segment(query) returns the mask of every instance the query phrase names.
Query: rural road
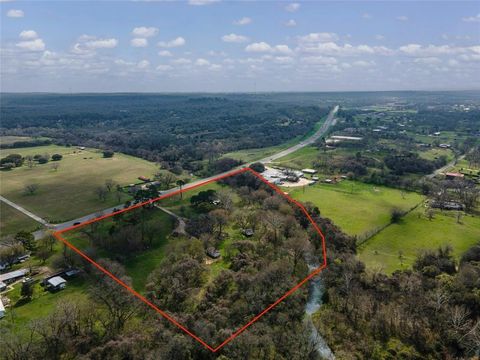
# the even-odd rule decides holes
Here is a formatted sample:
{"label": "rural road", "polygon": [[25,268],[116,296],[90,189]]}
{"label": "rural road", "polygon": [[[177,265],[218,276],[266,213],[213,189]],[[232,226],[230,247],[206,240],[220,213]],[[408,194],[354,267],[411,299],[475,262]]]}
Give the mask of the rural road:
{"label": "rural road", "polygon": [[[43,219],[14,203],[0,196],[0,200],[15,208],[50,229],[60,231],[75,225],[76,223],[80,223],[111,213],[116,210],[122,209],[125,206],[122,204],[89,214],[83,216],[60,224],[50,224]],[[329,113],[326,120],[319,129],[311,136],[297,144],[268,157],[257,161],[256,162],[268,163],[292,153],[302,148],[312,144],[325,134],[330,127],[335,124],[335,115],[340,107],[337,104]],[[183,186],[183,189],[188,189],[196,186],[201,183],[223,176],[227,175],[238,170],[240,168],[236,168],[226,172],[201,179],[188,183]],[[45,230],[39,230],[33,233],[36,239],[43,237]],[[177,187],[165,191],[162,191],[162,196],[179,190]],[[247,164],[242,167],[248,166],[250,164]]]}
{"label": "rural road", "polygon": [[310,145],[314,143],[325,134],[330,127],[335,124],[336,118],[335,120],[335,115],[340,107],[337,105],[332,109],[328,115],[326,121],[322,125],[318,131],[311,136],[305,140],[293,146],[261,160],[258,161],[264,163],[269,163],[280,158],[290,154],[306,146]]}
{"label": "rural road", "polygon": [[447,171],[450,168],[456,165],[457,162],[461,160],[466,156],[464,154],[457,159],[455,161],[455,159],[450,162],[444,166],[440,168],[435,170],[433,173],[426,175],[427,178],[431,179],[435,177],[435,176]]}

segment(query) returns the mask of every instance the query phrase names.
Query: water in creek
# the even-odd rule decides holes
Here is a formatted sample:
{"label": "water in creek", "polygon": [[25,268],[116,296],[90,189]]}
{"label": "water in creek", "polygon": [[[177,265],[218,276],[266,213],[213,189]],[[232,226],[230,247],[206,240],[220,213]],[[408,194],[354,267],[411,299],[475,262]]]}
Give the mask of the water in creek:
{"label": "water in creek", "polygon": [[[311,331],[310,338],[313,344],[315,344],[318,353],[322,359],[332,360],[336,359],[333,353],[324,339],[313,324],[312,318],[312,314],[318,311],[322,304],[322,300],[323,288],[320,277],[316,276],[309,281],[309,293],[308,300],[305,307],[306,319],[306,323],[310,330]],[[309,265],[310,271],[314,270],[317,266]]]}

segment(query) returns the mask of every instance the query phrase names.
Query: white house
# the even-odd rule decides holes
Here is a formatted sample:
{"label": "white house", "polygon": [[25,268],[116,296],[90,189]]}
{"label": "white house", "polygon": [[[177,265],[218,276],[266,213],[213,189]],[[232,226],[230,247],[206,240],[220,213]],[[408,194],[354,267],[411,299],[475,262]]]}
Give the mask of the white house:
{"label": "white house", "polygon": [[65,289],[67,281],[58,275],[47,280],[47,285],[49,289],[50,290],[55,290],[53,291]]}
{"label": "white house", "polygon": [[302,169],[302,172],[306,174],[313,175],[317,173],[317,170],[308,168],[304,169]]}

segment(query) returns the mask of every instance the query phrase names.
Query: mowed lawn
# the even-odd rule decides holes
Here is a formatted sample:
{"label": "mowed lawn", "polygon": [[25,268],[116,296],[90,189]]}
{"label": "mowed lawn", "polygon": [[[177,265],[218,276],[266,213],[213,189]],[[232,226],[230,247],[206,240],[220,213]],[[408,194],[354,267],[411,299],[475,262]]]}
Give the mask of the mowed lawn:
{"label": "mowed lawn", "polygon": [[[65,147],[52,145],[18,149],[6,149],[0,151],[0,157],[13,153],[17,153],[23,156],[39,154],[53,154],[58,153],[63,155],[63,159],[57,162],[59,166],[58,170],[51,169],[53,162],[32,167],[24,166],[8,171],[0,171],[0,177],[1,183],[0,192],[3,196],[51,222],[56,223],[69,220],[119,204],[117,196],[112,192],[105,201],[100,201],[95,193],[96,188],[103,185],[109,178],[122,185],[138,182],[137,177],[142,175],[150,177],[158,170],[156,164],[137,158],[115,152],[114,158],[103,158],[102,151],[91,149],[81,151],[73,147]],[[38,191],[33,195],[24,195],[24,187],[30,184],[38,184]],[[120,202],[127,200],[127,196],[123,195]]]}
{"label": "mowed lawn", "polygon": [[320,150],[313,146],[307,146],[277,160],[273,164],[277,165],[296,169],[311,168],[313,163],[317,160],[319,153],[320,155]]}
{"label": "mowed lawn", "polygon": [[0,238],[11,234],[15,234],[20,231],[33,231],[42,225],[12,207],[0,201]]}
{"label": "mowed lawn", "polygon": [[[480,241],[480,217],[467,215],[462,217],[460,223],[457,223],[456,212],[443,212],[437,211],[434,217],[430,222],[424,215],[424,207],[419,207],[402,219],[400,223],[391,225],[369,240],[358,249],[360,259],[366,263],[367,267],[381,269],[387,273],[391,273],[395,270],[410,267],[413,263],[418,253],[426,249],[434,250],[441,246],[451,245],[453,252],[457,259],[470,247]],[[400,261],[400,253],[403,257],[403,261]]]}
{"label": "mowed lawn", "polygon": [[390,188],[366,184],[353,181],[343,181],[336,184],[329,184],[319,183],[310,186],[295,188],[284,188],[293,198],[305,202],[310,202],[319,207],[322,216],[329,218],[345,232],[350,235],[360,235],[366,232],[389,223],[393,209],[408,210],[422,201],[423,197],[417,193],[409,192],[403,192],[399,190]]}

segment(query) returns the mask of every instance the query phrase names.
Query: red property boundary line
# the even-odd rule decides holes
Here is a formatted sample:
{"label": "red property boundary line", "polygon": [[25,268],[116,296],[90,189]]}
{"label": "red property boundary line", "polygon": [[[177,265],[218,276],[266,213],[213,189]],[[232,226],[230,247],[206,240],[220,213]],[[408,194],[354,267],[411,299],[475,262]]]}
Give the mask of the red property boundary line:
{"label": "red property boundary line", "polygon": [[[264,315],[316,275],[320,273],[327,266],[326,253],[326,244],[325,237],[318,226],[301,203],[295,200],[276,186],[267,181],[263,176],[248,167],[232,171],[193,185],[129,207],[101,216],[53,233],[54,237],[112,279],[162,316],[194,339],[207,349],[215,353],[246,330],[250,326],[260,319]],[[238,329],[224,341],[219,345],[215,347],[211,346],[180,323],[167,313],[159,308],[145,297],[126,284],[106,269],[97,263],[65,239],[61,234],[84,226],[143,206],[167,198],[225,178],[231,177],[245,172],[249,172],[286,199],[300,208],[320,236],[322,241],[323,264],[314,270],[306,277],[288,291],[277,300],[254,317],[247,323]]]}

